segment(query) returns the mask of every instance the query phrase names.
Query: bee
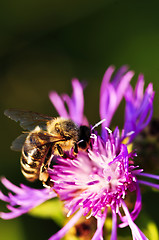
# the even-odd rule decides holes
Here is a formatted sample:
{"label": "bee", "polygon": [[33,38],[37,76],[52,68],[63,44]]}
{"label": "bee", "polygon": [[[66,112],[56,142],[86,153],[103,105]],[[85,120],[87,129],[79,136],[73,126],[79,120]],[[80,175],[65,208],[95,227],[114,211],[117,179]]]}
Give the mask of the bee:
{"label": "bee", "polygon": [[64,156],[65,152],[72,150],[74,155],[78,154],[78,149],[84,150],[88,149],[90,140],[91,130],[88,126],[79,126],[70,119],[67,119],[60,117],[55,118],[31,111],[14,109],[7,109],[4,113],[6,116],[17,122],[19,121],[21,126],[24,130],[28,130],[28,132],[24,132],[18,137],[14,140],[11,146],[11,149],[17,151],[21,151],[21,156],[20,160],[21,168],[22,173],[26,179],[32,182],[38,179],[43,182],[44,185],[50,184],[49,177],[48,169],[51,159],[53,155],[57,155]]}

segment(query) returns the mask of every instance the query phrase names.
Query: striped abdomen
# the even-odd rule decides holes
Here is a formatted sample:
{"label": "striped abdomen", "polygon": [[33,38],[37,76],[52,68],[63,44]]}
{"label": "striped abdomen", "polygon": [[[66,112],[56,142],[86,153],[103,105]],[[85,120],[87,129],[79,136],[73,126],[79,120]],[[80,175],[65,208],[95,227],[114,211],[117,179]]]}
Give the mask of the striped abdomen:
{"label": "striped abdomen", "polygon": [[49,141],[48,136],[40,132],[30,132],[26,139],[22,149],[22,153],[20,161],[21,163],[21,170],[23,174],[29,181],[33,181],[37,179],[46,182],[48,178],[47,167],[46,169],[49,160],[52,153],[52,145]]}

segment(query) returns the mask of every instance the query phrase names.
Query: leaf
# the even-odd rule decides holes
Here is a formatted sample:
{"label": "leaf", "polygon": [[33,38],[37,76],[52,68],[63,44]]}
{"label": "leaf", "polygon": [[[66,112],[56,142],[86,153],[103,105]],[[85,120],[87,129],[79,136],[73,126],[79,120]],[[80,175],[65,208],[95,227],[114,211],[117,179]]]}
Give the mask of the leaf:
{"label": "leaf", "polygon": [[21,239],[25,240],[26,239],[25,234],[25,232],[23,230],[23,225],[20,219],[13,219],[9,221],[0,220],[0,239],[2,240],[6,239],[7,240],[7,239],[18,240],[23,240]]}
{"label": "leaf", "polygon": [[37,207],[33,208],[29,213],[31,215],[35,217],[43,218],[52,219],[60,226],[63,226],[64,221],[65,217],[64,212],[63,214],[63,210],[62,203],[57,199],[53,199],[55,200],[49,200],[42,204]]}
{"label": "leaf", "polygon": [[150,240],[152,239],[153,240],[158,240],[159,238],[159,234],[156,224],[152,221],[148,223],[148,236]]}

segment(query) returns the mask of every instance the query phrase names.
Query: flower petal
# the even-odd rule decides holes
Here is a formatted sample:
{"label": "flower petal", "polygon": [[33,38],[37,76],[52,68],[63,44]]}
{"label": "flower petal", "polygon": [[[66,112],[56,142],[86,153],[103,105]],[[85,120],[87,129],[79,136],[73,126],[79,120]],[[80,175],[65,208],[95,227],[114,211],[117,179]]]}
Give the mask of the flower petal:
{"label": "flower petal", "polygon": [[[136,199],[135,205],[133,210],[130,214],[130,215],[133,221],[134,220],[138,217],[138,216],[141,210],[142,205],[141,198],[141,192],[138,184],[136,184],[136,196],[137,194]],[[126,216],[122,217],[124,216],[121,216],[121,214],[119,214],[120,218],[123,223],[119,224],[119,227],[122,228],[123,228],[129,225],[128,221]]]}
{"label": "flower petal", "polygon": [[63,100],[56,92],[52,91],[51,93],[50,91],[49,97],[52,103],[56,109],[58,113],[60,116],[65,118],[69,118],[69,116],[66,110]]}
{"label": "flower petal", "polygon": [[103,228],[107,213],[107,209],[106,207],[102,215],[100,216],[95,217],[97,218],[97,229],[92,239],[93,240],[103,240],[103,230],[102,230]]}
{"label": "flower petal", "polygon": [[5,219],[9,219],[17,217],[25,213],[26,213],[33,208],[48,200],[57,196],[55,192],[51,189],[35,189],[28,187],[24,185],[21,185],[21,187],[18,187],[13,184],[5,178],[2,178],[2,182],[5,187],[13,192],[15,194],[9,193],[6,197],[2,192],[0,195],[0,199],[9,203],[9,205],[7,205],[7,208],[12,212],[5,213],[1,212],[0,215],[1,218]]}
{"label": "flower petal", "polygon": [[137,134],[145,128],[150,121],[152,116],[153,110],[153,102],[154,94],[153,87],[151,83],[148,86],[145,91],[145,93],[143,93],[144,80],[143,75],[140,74],[136,85],[136,87],[134,93],[130,84],[125,93],[126,104],[125,113],[125,118],[124,131],[125,137],[129,132],[133,132],[130,137],[129,142],[130,144]]}
{"label": "flower petal", "polygon": [[104,139],[104,131],[105,127],[109,127],[111,121],[113,116],[123,97],[127,88],[129,83],[134,75],[133,71],[128,71],[127,73],[127,67],[125,66],[119,69],[119,70],[113,78],[112,75],[114,71],[114,67],[110,66],[104,75],[100,91],[100,106],[99,104],[100,111],[100,115],[101,119],[106,119],[106,120],[102,125],[102,135]]}
{"label": "flower petal", "polygon": [[[77,80],[79,79],[73,79],[72,82],[73,93],[71,97],[70,98],[67,94],[63,94],[60,96],[55,92],[54,91],[50,92],[49,96],[51,101],[59,114],[61,117],[73,119],[72,120],[79,125],[88,125],[88,123],[87,119],[84,115],[84,102],[83,89],[83,85]],[[67,107],[66,109],[65,105],[66,103]],[[67,109],[68,107],[68,111]]]}
{"label": "flower petal", "polygon": [[124,201],[122,201],[122,206],[124,211],[127,218],[127,220],[131,229],[133,238],[135,240],[148,240],[148,239],[141,231],[136,225],[133,221],[131,217],[127,207]]}
{"label": "flower petal", "polygon": [[111,240],[117,240],[117,215],[115,211],[112,211],[112,215],[113,219],[112,223],[112,227]]}
{"label": "flower petal", "polygon": [[153,188],[159,189],[159,184],[155,184],[147,181],[139,180],[138,179],[138,183],[141,184],[152,187]]}
{"label": "flower petal", "polygon": [[50,236],[49,240],[59,240],[63,238],[67,231],[69,231],[70,228],[74,226],[74,225],[82,215],[83,213],[82,209],[81,211],[80,209],[69,221],[66,225],[55,234],[51,237]]}

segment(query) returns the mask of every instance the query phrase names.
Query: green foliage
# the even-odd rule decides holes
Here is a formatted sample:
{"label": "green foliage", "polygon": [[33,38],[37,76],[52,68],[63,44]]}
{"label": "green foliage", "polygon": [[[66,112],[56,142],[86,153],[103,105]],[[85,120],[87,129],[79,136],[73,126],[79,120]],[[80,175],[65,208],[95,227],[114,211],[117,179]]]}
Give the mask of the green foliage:
{"label": "green foliage", "polygon": [[54,200],[50,200],[33,209],[29,212],[29,214],[35,217],[47,219],[51,219],[55,221],[59,226],[63,226],[64,221],[65,217],[64,212],[63,214],[62,203],[57,199],[52,199]]}
{"label": "green foliage", "polygon": [[18,219],[14,220],[10,220],[8,221],[0,220],[0,239],[3,240],[23,240],[21,239],[25,240],[26,239],[23,231],[23,226],[20,220],[21,219]]}

